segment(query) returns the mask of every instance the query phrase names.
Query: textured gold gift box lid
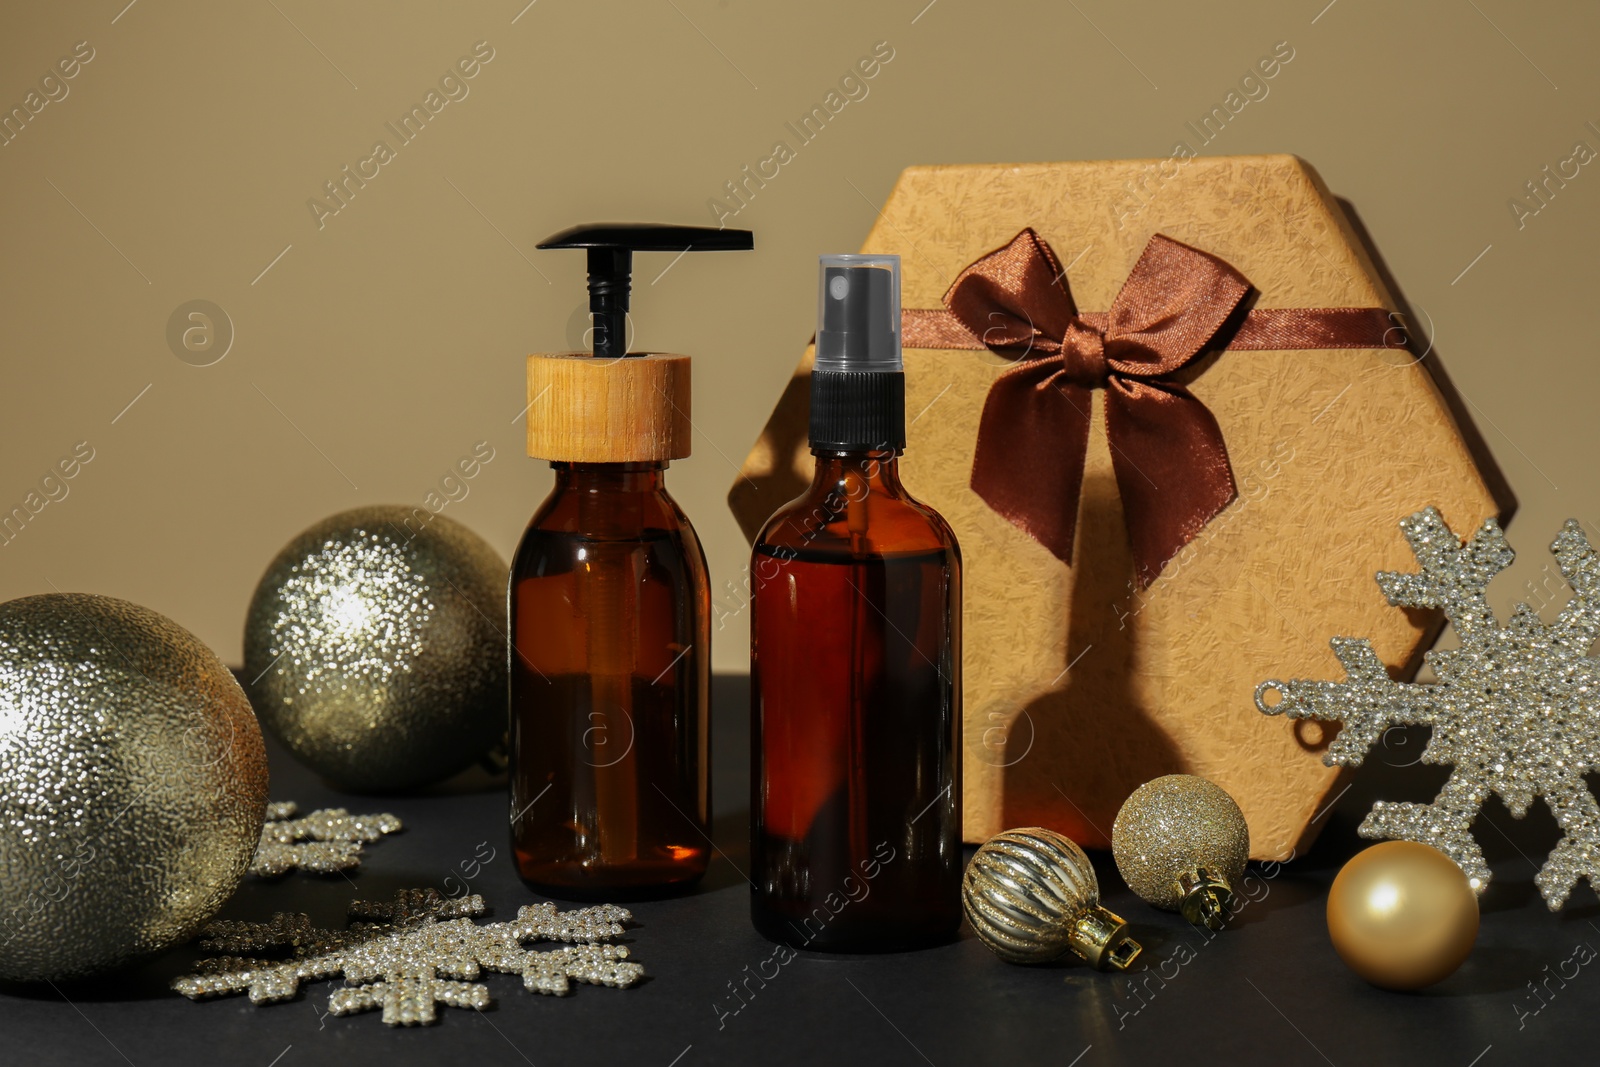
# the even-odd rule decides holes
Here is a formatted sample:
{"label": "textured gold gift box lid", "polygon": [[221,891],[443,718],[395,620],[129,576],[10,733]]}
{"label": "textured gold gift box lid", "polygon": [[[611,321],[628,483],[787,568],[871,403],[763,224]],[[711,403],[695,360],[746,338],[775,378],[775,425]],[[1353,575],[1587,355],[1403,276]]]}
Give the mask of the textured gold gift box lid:
{"label": "textured gold gift box lid", "polygon": [[618,359],[602,359],[583,352],[528,355],[527,453],[533,458],[568,462],[646,462],[686,458],[691,454],[692,428],[690,420],[691,381],[689,356],[656,353],[634,354]]}
{"label": "textured gold gift box lid", "polygon": [[[989,352],[906,350],[908,444],[901,469],[908,490],[940,511],[958,534],[964,557],[964,837],[979,842],[1009,827],[1043,824],[1089,846],[1107,847],[1114,816],[1134,787],[1162,774],[1204,775],[1234,795],[1248,820],[1254,859],[1285,859],[1308,846],[1341,783],[1320,760],[1332,735],[1317,725],[1262,716],[1253,705],[1254,687],[1267,677],[1343,678],[1328,638],[1364,635],[1396,675],[1411,677],[1443,620],[1389,607],[1372,580],[1375,570],[1416,568],[1396,523],[1429,503],[1459,532],[1513,507],[1492,465],[1477,463],[1446,398],[1418,355],[1399,350],[1223,352],[1189,367],[1190,388],[1219,419],[1240,494],[1144,592],[1130,586],[1133,568],[1097,394],[1071,568],[984,505],[967,484],[986,390],[1007,364]],[[1261,308],[1376,306],[1398,309],[1348,219],[1312,168],[1294,156],[1278,155],[1170,160],[916,167],[904,171],[861,250],[901,255],[906,308],[935,308],[958,271],[1031,225],[1056,249],[1080,310],[1105,311],[1150,237],[1158,232],[1225,258],[1254,283]],[[809,481],[807,351],[728,496],[747,537]],[[1050,463],[1048,446],[1018,463]]]}

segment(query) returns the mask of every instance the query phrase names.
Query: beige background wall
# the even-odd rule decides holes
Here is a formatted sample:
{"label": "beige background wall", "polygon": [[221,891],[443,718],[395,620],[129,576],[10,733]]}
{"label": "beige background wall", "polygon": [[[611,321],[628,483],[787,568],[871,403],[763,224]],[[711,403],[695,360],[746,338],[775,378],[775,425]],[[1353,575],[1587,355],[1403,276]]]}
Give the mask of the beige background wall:
{"label": "beige background wall", "polygon": [[[0,150],[0,512],[20,504],[81,441],[94,455],[0,551],[0,600],[57,588],[123,596],[173,616],[237,664],[245,603],[268,559],[295,532],[327,514],[363,503],[421,503],[459,459],[487,440],[496,456],[447,508],[507,554],[550,483],[545,467],[522,456],[523,354],[576,346],[585,321],[581,254],[535,251],[537,240],[571,223],[612,218],[711,223],[707,202],[784,140],[795,154],[730,222],[756,231],[756,252],[693,257],[640,257],[634,305],[638,346],[697,356],[696,451],[669,479],[706,543],[718,596],[742,575],[745,548],[723,496],[812,329],[815,254],[856,248],[901,167],[915,163],[1163,156],[1282,41],[1294,57],[1203,149],[1206,155],[1289,151],[1306,157],[1360,214],[1521,501],[1510,535],[1524,554],[1493,600],[1564,598],[1544,550],[1564,517],[1599,521],[1595,240],[1600,228],[1600,167],[1573,159],[1575,141],[1600,151],[1600,7],[1578,3],[1443,2],[1005,3],[954,0],[786,5],[677,0],[318,4],[295,0],[229,3],[99,0],[68,5],[14,5],[0,16],[0,106],[24,108]],[[786,130],[880,42],[893,56],[810,144]],[[168,340],[169,318],[192,300],[212,301],[232,321],[232,347],[215,363],[226,328],[199,354]],[[387,131],[481,41],[474,77],[445,82],[442,107],[409,145]],[[373,174],[336,214],[307,207],[346,164]],[[1548,166],[1577,173],[1519,219],[1508,203]],[[716,636],[719,669],[745,664],[743,613]],[[72,79],[40,81],[85,40]],[[362,164],[380,138],[394,151],[388,163]]]}

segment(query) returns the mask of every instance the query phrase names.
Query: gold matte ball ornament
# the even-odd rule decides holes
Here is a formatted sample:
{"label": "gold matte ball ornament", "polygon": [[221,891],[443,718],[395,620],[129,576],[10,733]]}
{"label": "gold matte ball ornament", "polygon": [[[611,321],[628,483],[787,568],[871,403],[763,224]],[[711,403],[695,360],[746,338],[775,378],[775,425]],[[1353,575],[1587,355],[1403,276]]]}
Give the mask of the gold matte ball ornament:
{"label": "gold matte ball ornament", "polygon": [[1215,930],[1224,925],[1235,887],[1243,877],[1250,850],[1249,829],[1239,807],[1228,793],[1210,781],[1192,775],[1176,774],[1154,779],[1137,788],[1120,809],[1113,828],[1112,847],[1118,870],[1131,889],[1142,899],[1157,908],[1180,912],[1189,921]]}
{"label": "gold matte ball ornament", "polygon": [[1347,862],[1333,882],[1327,904],[1327,920],[1330,938],[1341,959],[1358,975],[1374,985],[1391,990],[1417,990],[1443,980],[1460,966],[1472,949],[1479,926],[1478,900],[1466,877],[1454,861],[1433,847],[1406,841],[1389,841],[1369,847]]}
{"label": "gold matte ball ornament", "polygon": [[241,883],[260,838],[267,799],[268,768],[261,730],[233,674],[199,639],[161,614],[121,600],[88,594],[46,594],[0,604],[0,980],[51,982],[103,973],[188,940],[221,909]]}
{"label": "gold matte ball ornament", "polygon": [[413,788],[450,776],[485,756],[506,731],[507,663],[505,634],[507,566],[493,549],[465,526],[422,508],[366,507],[335,515],[301,533],[278,554],[259,583],[250,606],[245,631],[245,673],[252,702],[264,726],[302,762],[342,789],[381,792]]}

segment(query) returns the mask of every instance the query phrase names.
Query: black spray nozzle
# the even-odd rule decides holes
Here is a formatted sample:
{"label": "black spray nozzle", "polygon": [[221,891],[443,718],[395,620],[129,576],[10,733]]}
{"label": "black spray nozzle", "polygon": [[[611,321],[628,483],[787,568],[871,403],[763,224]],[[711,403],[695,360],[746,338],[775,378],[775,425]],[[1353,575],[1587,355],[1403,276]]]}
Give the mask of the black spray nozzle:
{"label": "black spray nozzle", "polygon": [[818,327],[811,385],[810,440],[814,449],[853,451],[859,449],[899,449],[905,446],[904,385],[901,345],[900,259],[893,255],[851,254],[820,256]]}
{"label": "black spray nozzle", "polygon": [[899,257],[891,255],[850,254],[820,256],[818,329],[816,338],[815,369],[827,371],[901,372],[901,304],[899,286]]}
{"label": "black spray nozzle", "polygon": [[632,224],[592,224],[576,226],[560,232],[537,244],[540,249],[582,248],[587,250],[588,284],[593,325],[593,354],[604,359],[626,356],[626,323],[631,285],[632,253],[636,251],[669,252],[748,250],[754,248],[752,232],[744,230],[645,223]]}

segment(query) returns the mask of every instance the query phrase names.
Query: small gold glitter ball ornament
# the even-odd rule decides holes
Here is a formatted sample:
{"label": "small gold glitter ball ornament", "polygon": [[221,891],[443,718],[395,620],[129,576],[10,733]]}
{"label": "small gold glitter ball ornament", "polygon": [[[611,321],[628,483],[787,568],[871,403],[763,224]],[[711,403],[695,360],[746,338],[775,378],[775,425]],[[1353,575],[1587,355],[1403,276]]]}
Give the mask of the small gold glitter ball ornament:
{"label": "small gold glitter ball ornament", "polygon": [[1117,868],[1131,889],[1143,900],[1160,909],[1180,912],[1188,921],[1218,930],[1225,924],[1234,891],[1244,874],[1250,848],[1248,827],[1238,805],[1227,792],[1204,778],[1174,773],[1140,785],[1122,806],[1113,825],[1112,846]]}
{"label": "small gold glitter ball ornament", "polygon": [[191,633],[153,611],[113,598],[83,594],[48,594],[0,604],[0,978],[13,981],[57,981],[104,972],[188,940],[227,902],[243,878],[260,837],[267,798],[268,770],[261,731],[244,693],[228,668]]}
{"label": "small gold glitter ball ornament", "polygon": [[1327,906],[1328,933],[1339,956],[1358,976],[1379,987],[1396,990],[1416,990],[1434,984],[1454,972],[1471,951],[1480,925],[1477,898],[1464,873],[1449,857],[1431,846],[1406,841],[1391,841],[1369,847],[1346,863],[1331,886]]}
{"label": "small gold glitter ball ornament", "polygon": [[506,732],[506,564],[487,543],[459,523],[425,510],[390,506],[361,508],[335,515],[300,534],[277,555],[259,582],[250,606],[245,631],[245,670],[250,696],[264,726],[301,761],[337,786],[352,791],[394,791],[423,785],[457,773],[487,754]]}
{"label": "small gold glitter ball ornament", "polygon": [[1047,963],[1071,951],[1099,969],[1126,970],[1142,949],[1129,935],[1124,920],[1099,905],[1099,889],[1094,870],[1084,852],[1066,836],[1044,828],[1032,827],[1005,831],[982,845],[966,868],[963,883],[963,904],[968,919],[981,941],[1005,961],[1020,964]]}

